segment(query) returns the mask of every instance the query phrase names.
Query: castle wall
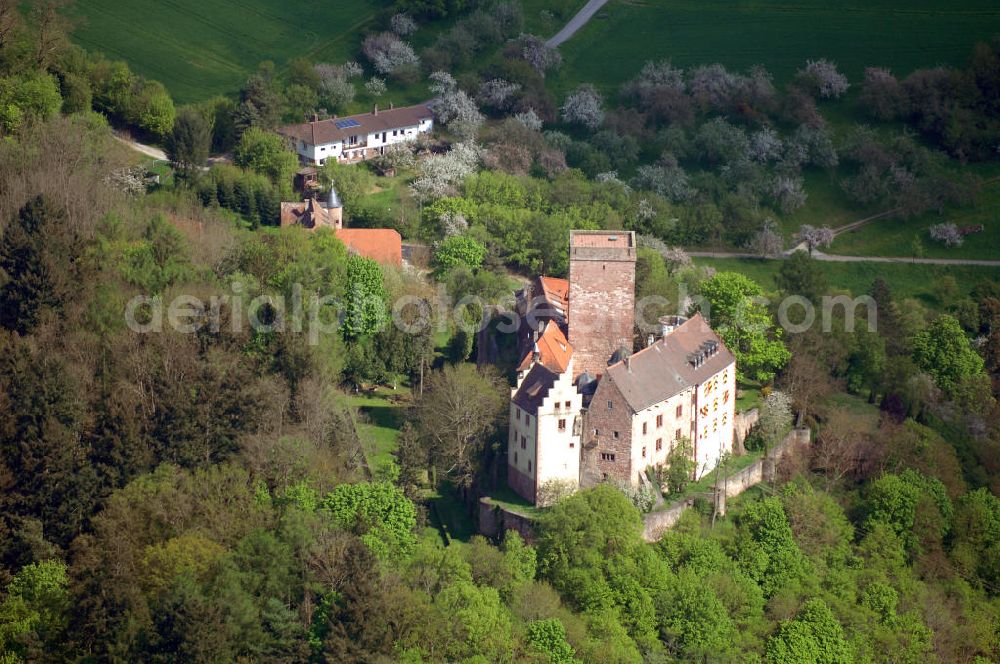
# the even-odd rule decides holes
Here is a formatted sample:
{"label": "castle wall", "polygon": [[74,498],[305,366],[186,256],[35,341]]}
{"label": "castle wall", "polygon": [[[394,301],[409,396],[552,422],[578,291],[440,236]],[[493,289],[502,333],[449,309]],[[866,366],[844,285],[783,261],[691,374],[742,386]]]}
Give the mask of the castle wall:
{"label": "castle wall", "polygon": [[607,478],[635,484],[632,462],[632,411],[619,390],[611,380],[603,380],[599,383],[583,423],[584,428],[582,438],[584,442],[583,457],[581,463],[581,487],[592,487]]}

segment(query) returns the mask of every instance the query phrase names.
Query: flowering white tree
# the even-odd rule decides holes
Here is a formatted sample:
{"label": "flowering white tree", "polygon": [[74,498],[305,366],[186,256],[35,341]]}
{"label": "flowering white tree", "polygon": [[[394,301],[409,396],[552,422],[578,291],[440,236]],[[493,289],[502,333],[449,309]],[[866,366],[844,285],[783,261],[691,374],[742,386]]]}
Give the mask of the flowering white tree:
{"label": "flowering white tree", "polygon": [[572,124],[578,124],[592,130],[597,129],[604,121],[603,100],[591,84],[583,84],[569,95],[561,109],[562,116],[565,121]]}
{"label": "flowering white tree", "polygon": [[432,92],[439,96],[443,96],[454,93],[458,88],[457,83],[453,76],[449,73],[444,71],[434,71],[429,76],[429,87]]}
{"label": "flowering white tree", "polygon": [[337,107],[345,106],[354,100],[356,92],[355,84],[349,79],[354,77],[354,69],[347,65],[351,64],[357,67],[357,63],[350,63],[344,65],[335,65],[324,63],[314,64],[314,70],[319,80],[319,92],[332,106]]}
{"label": "flowering white tree", "polygon": [[801,176],[783,175],[777,175],[770,185],[770,193],[783,213],[789,214],[800,208],[806,203],[807,195],[803,186],[803,182]]}
{"label": "flowering white tree", "polygon": [[444,212],[439,219],[440,226],[445,237],[464,234],[469,225],[465,216],[458,212]]}
{"label": "flowering white tree", "polygon": [[541,131],[544,124],[533,108],[529,108],[526,112],[517,113],[514,117],[514,120],[518,122],[528,129],[534,131]]}
{"label": "flowering white tree", "polygon": [[774,390],[762,401],[757,427],[766,445],[776,444],[791,426],[793,418],[792,407],[792,400],[785,392]]}
{"label": "flowering white tree", "polygon": [[535,35],[523,34],[518,41],[522,58],[543,77],[547,71],[557,68],[562,65],[562,56],[557,50],[548,46],[543,39]]}
{"label": "flowering white tree", "polygon": [[653,204],[647,198],[643,198],[638,201],[636,209],[636,217],[641,221],[646,222],[650,221],[656,217],[656,210]]}
{"label": "flowering white tree", "polygon": [[675,165],[644,165],[639,167],[635,176],[632,181],[632,185],[635,189],[653,192],[676,203],[684,202],[691,199],[697,192],[690,184],[688,176],[682,167]]}
{"label": "flowering white tree", "polygon": [[475,172],[481,158],[481,149],[474,142],[456,143],[447,154],[428,158],[421,162],[421,175],[409,186],[419,201],[423,202],[440,198],[455,192],[457,184]]}
{"label": "flowering white tree", "polygon": [[955,223],[942,223],[934,225],[929,228],[929,233],[932,240],[942,243],[950,247],[961,246],[965,240]]}
{"label": "flowering white tree", "polygon": [[364,40],[363,51],[366,57],[380,74],[387,75],[396,73],[405,68],[419,66],[420,60],[411,46],[392,33],[380,33],[378,34],[370,35]]}
{"label": "flowering white tree", "polygon": [[414,33],[417,29],[417,24],[410,16],[404,13],[397,13],[390,18],[389,26],[391,31],[397,35],[404,37]]}
{"label": "flowering white tree", "polygon": [[358,62],[351,60],[342,65],[343,72],[346,77],[351,78],[361,77],[364,72],[362,67]]}
{"label": "flowering white tree", "polygon": [[689,267],[692,263],[691,256],[680,247],[672,246],[668,245],[660,239],[656,237],[647,235],[641,235],[637,237],[637,245],[657,251],[663,258],[667,266],[668,271],[672,274],[681,269]]}
{"label": "flowering white tree", "polygon": [[446,127],[465,141],[473,139],[484,121],[484,117],[473,99],[463,90],[458,87],[453,77],[445,71],[433,72],[429,77],[431,81],[430,88],[438,96],[432,107],[435,120]]}
{"label": "flowering white tree", "polygon": [[833,230],[827,226],[821,227],[816,227],[807,224],[801,226],[797,235],[800,241],[806,244],[810,254],[817,248],[830,246],[835,238],[835,234]]}
{"label": "flowering white tree", "polygon": [[385,94],[387,88],[385,80],[377,77],[372,76],[365,84],[365,88],[369,95],[378,98]]}
{"label": "flowering white tree", "polygon": [[477,96],[480,103],[486,106],[489,106],[499,110],[505,110],[509,107],[514,95],[522,88],[519,84],[510,82],[503,79],[492,79],[485,82],[481,85]]}
{"label": "flowering white tree", "polygon": [[690,90],[695,100],[703,106],[714,109],[721,109],[727,107],[740,80],[739,77],[729,72],[723,65],[716,63],[695,68],[691,71]]}
{"label": "flowering white tree", "polygon": [[839,72],[835,63],[825,59],[810,60],[806,62],[806,67],[798,72],[797,77],[809,90],[823,98],[839,98],[847,92],[849,85],[847,77]]}
{"label": "flowering white tree", "polygon": [[760,163],[765,163],[779,158],[783,151],[784,143],[776,131],[769,127],[765,127],[750,136],[749,146],[747,157],[751,160]]}
{"label": "flowering white tree", "polygon": [[105,177],[105,183],[127,196],[132,197],[137,196],[146,192],[146,185],[144,179],[144,170],[140,167],[125,167],[114,170]]}
{"label": "flowering white tree", "polygon": [[412,144],[408,142],[402,142],[385,147],[382,154],[376,155],[372,161],[376,166],[384,171],[391,169],[397,169],[412,168],[416,162]]}
{"label": "flowering white tree", "polygon": [[760,230],[754,235],[748,244],[748,249],[755,254],[761,257],[770,257],[780,255],[784,249],[784,241],[777,229],[777,225],[773,219],[767,219]]}
{"label": "flowering white tree", "polygon": [[817,127],[807,124],[803,124],[798,127],[791,140],[785,143],[789,148],[798,150],[802,156],[801,164],[808,163],[823,168],[835,168],[840,161],[829,130],[824,127]]}

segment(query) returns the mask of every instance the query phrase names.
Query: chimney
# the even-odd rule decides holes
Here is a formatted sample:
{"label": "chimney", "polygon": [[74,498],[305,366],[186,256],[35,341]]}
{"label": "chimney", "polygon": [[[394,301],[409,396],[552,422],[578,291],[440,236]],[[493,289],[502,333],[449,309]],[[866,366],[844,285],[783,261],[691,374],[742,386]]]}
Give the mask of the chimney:
{"label": "chimney", "polygon": [[373,106],[373,115],[376,115],[377,117],[378,111],[378,107],[376,102]]}
{"label": "chimney", "polygon": [[626,368],[629,373],[631,373],[631,355],[627,355],[625,358],[625,362]]}
{"label": "chimney", "polygon": [[318,122],[319,120],[319,114],[314,112],[312,115],[312,122]]}
{"label": "chimney", "polygon": [[391,111],[394,107],[394,105],[392,101],[390,99],[389,106],[389,107]]}
{"label": "chimney", "polygon": [[537,343],[534,343],[533,347],[532,356],[533,361],[535,362],[539,361],[540,357],[540,351]]}

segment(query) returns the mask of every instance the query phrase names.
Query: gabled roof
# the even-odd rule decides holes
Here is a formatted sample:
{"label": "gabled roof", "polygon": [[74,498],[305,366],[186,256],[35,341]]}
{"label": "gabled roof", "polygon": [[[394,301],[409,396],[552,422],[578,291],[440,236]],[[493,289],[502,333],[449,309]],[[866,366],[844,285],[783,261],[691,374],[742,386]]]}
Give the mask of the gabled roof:
{"label": "gabled roof", "polygon": [[284,227],[292,225],[300,225],[306,228],[331,227],[336,227],[336,220],[315,197],[302,202],[282,202],[280,209],[280,225]]}
{"label": "gabled roof", "polygon": [[[629,359],[609,366],[602,380],[612,380],[634,412],[639,412],[702,382],[735,362],[733,355],[699,312],[662,339],[633,355]],[[696,367],[688,358],[710,340],[718,344],[716,352],[706,358]]]}
{"label": "gabled roof", "polygon": [[540,363],[536,363],[527,374],[513,398],[514,403],[523,410],[532,413],[536,413],[558,378],[558,375]]}
{"label": "gabled roof", "polygon": [[[539,355],[538,362],[557,374],[561,374],[567,370],[573,352],[573,348],[566,339],[558,324],[552,321],[547,321],[544,331],[535,344]],[[518,367],[519,371],[527,370],[531,365],[534,358],[535,349],[531,348],[527,353]]]}
{"label": "gabled roof", "polygon": [[347,247],[349,251],[383,264],[402,265],[402,257],[401,236],[395,229],[336,229],[336,235]]}
{"label": "gabled roof", "polygon": [[542,292],[540,293],[552,305],[558,306],[564,315],[568,307],[569,295],[569,282],[565,279],[542,276],[538,279]]}
{"label": "gabled roof", "polygon": [[276,131],[281,135],[313,145],[321,145],[341,142],[351,136],[368,134],[419,125],[420,121],[433,117],[428,105],[420,105],[390,109],[339,118],[335,118],[281,127]]}

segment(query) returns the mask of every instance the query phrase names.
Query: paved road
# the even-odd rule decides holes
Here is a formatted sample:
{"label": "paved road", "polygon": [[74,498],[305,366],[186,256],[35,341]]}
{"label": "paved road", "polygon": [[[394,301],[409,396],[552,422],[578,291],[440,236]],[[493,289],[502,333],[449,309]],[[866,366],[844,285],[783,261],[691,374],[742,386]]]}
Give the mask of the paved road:
{"label": "paved road", "polygon": [[585,6],[553,37],[547,40],[546,44],[551,48],[555,48],[568,40],[581,28],[589,21],[598,10],[606,4],[608,0],[589,0]]}
{"label": "paved road", "polygon": [[134,150],[158,160],[168,161],[168,158],[164,151],[153,146],[142,144],[119,135],[115,133],[115,139]]}
{"label": "paved road", "polygon": [[[1000,267],[1000,260],[953,259],[939,258],[915,258],[871,256],[851,256],[827,254],[814,250],[813,256],[816,260],[832,262],[867,262],[913,264],[944,265],[961,265],[995,267]],[[758,254],[734,252],[695,252],[687,252],[692,257],[762,259]],[[773,259],[787,259],[794,250],[790,250],[778,256],[767,257]]]}

